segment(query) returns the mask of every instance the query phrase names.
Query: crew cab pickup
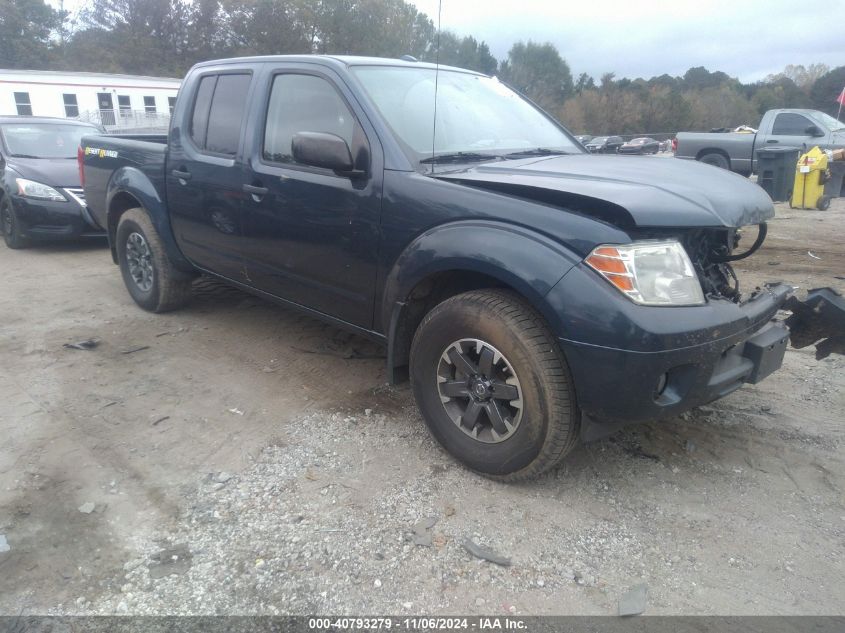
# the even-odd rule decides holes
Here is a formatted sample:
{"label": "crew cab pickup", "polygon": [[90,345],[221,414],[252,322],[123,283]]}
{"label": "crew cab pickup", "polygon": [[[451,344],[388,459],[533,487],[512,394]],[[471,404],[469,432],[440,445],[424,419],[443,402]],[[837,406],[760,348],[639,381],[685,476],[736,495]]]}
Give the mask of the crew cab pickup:
{"label": "crew cab pickup", "polygon": [[845,147],[845,124],[820,111],[801,109],[774,109],[765,113],[756,133],[736,132],[682,132],[677,134],[676,158],[692,159],[747,175],[756,172],[756,151],[763,147],[780,146],[798,147],[805,151],[815,146],[830,149]]}
{"label": "crew cab pickup", "polygon": [[385,343],[390,380],[409,378],[422,416],[438,442],[470,468],[498,479],[523,479],[556,466],[575,444],[627,423],[671,417],[764,378],[781,365],[789,331],[772,319],[793,288],[779,283],[742,291],[730,262],[758,249],[774,211],[766,192],[736,174],[689,162],[589,154],[566,129],[497,79],[465,70],[410,61],[326,56],[282,56],[232,59],[198,64],[188,73],[179,93],[167,139],[84,137],[79,155],[90,211],[107,234],[129,294],[143,309],[158,312],[175,309],[189,299],[192,279],[200,272]]}

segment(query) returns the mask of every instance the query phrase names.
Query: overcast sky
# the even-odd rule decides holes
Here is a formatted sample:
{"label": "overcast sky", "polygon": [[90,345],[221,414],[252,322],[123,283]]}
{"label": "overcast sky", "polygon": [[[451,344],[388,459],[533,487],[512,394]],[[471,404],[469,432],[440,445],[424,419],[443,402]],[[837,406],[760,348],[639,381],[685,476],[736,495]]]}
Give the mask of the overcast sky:
{"label": "overcast sky", "polygon": [[[674,0],[442,0],[441,25],[462,35],[471,35],[488,43],[497,59],[505,59],[512,43],[523,40],[554,43],[570,65],[574,76],[586,72],[598,79],[604,72],[615,72],[618,77],[650,77],[663,74],[680,75],[693,66],[705,66],[709,71],[721,70],[747,83],[780,71],[788,64],[809,64],[821,62],[833,67],[845,64],[845,0]],[[409,0],[437,23],[438,0]],[[81,4],[82,0],[65,0],[65,7],[73,11]],[[48,0],[55,7],[60,0]]]}
{"label": "overcast sky", "polygon": [[[497,59],[504,59],[513,42],[527,39],[555,44],[575,75],[586,72],[597,78],[605,72],[615,72],[618,77],[649,77],[662,74],[681,75],[691,66],[705,66],[709,71],[721,70],[747,83],[780,71],[788,64],[809,64],[821,62],[833,67],[845,64],[845,0],[826,0],[815,2],[788,0],[442,0],[441,26],[486,41]],[[438,0],[410,0],[422,11],[426,13],[437,23]]]}

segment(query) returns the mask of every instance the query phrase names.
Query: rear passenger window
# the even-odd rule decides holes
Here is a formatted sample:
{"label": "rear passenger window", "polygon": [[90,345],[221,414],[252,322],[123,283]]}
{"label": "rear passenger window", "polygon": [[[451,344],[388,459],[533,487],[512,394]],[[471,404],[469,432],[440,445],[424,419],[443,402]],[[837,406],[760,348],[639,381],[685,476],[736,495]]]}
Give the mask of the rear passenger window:
{"label": "rear passenger window", "polygon": [[294,163],[291,147],[293,136],[300,132],[320,132],[334,134],[344,139],[352,149],[356,128],[356,122],[351,112],[334,87],[327,80],[311,75],[282,74],[275,77],[271,91],[264,137],[263,156],[264,160],[275,162]]}
{"label": "rear passenger window", "polygon": [[235,155],[239,146],[241,125],[245,113],[247,94],[252,75],[246,74],[225,74],[217,76],[207,76],[202,79],[198,88],[191,124],[190,136],[199,149],[216,154]]}

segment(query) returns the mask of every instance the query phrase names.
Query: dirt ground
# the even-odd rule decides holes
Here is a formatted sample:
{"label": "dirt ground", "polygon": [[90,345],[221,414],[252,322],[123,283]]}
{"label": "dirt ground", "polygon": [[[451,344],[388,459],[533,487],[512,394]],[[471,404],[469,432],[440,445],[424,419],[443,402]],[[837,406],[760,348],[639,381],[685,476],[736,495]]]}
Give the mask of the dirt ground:
{"label": "dirt ground", "polygon": [[[577,449],[559,471],[521,486],[492,483],[463,469],[433,444],[415,410],[408,387],[387,388],[381,348],[332,327],[208,281],[198,281],[195,301],[186,310],[166,315],[147,314],[133,304],[103,244],[0,249],[0,528],[10,550],[0,553],[0,614],[88,613],[357,613],[616,614],[619,596],[636,583],[648,584],[648,614],[845,614],[845,410],[843,356],[816,361],[811,350],[788,350],[783,369],[765,381],[666,423],[641,425]],[[836,199],[828,212],[791,210],[780,204],[764,248],[737,268],[745,287],[776,278],[802,287],[845,287],[845,199]],[[461,544],[468,538],[512,560],[507,568],[472,558]],[[101,342],[93,350],[66,349],[63,344],[93,338]]]}

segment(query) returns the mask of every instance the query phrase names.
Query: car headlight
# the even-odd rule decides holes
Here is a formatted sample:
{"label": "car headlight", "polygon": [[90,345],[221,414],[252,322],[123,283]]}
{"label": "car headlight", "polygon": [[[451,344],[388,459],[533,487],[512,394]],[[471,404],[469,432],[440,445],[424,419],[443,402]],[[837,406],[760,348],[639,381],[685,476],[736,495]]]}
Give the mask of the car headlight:
{"label": "car headlight", "polygon": [[16,182],[18,187],[18,194],[23,197],[37,199],[55,201],[67,201],[65,197],[55,189],[44,184],[22,178],[16,178]]}
{"label": "car headlight", "polygon": [[705,303],[703,292],[693,266],[684,248],[678,241],[641,241],[626,245],[604,245],[596,247],[586,259],[586,263],[632,301],[641,305],[678,306],[700,305]]}

